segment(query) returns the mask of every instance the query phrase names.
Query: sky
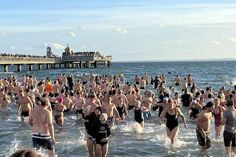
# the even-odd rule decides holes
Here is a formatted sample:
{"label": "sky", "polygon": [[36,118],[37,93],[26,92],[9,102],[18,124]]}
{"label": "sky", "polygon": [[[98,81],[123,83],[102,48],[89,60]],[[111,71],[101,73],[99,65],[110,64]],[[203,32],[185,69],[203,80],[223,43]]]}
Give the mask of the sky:
{"label": "sky", "polygon": [[46,55],[46,47],[50,46],[54,54],[60,56],[64,50],[67,44],[75,51],[97,51],[105,55],[111,55],[114,61],[139,61],[180,60],[217,59],[236,59],[236,0],[131,0],[53,0],[0,0],[0,53]]}

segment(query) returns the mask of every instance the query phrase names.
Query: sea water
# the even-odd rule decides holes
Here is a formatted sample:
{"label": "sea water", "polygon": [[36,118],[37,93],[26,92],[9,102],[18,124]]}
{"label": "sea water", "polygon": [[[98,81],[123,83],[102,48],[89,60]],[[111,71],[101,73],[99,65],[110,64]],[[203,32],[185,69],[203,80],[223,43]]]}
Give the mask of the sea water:
{"label": "sea water", "polygon": [[[198,157],[205,156],[220,157],[224,156],[224,145],[222,140],[214,140],[215,133],[213,124],[211,133],[212,143],[212,147],[209,149],[208,154],[202,154],[200,147],[197,142],[195,130],[196,126],[195,122],[191,120],[187,120],[189,128],[185,129],[183,124],[179,118],[180,130],[176,143],[172,146],[166,135],[165,124],[159,124],[157,116],[158,115],[157,111],[152,111],[152,117],[145,121],[145,128],[143,129],[139,128],[133,119],[133,113],[130,113],[126,121],[120,122],[121,123],[116,122],[110,137],[109,150],[109,156],[114,157],[137,157],[141,156],[150,157]],[[198,86],[204,88],[211,85],[216,92],[222,85],[231,89],[236,82],[236,61],[212,61],[210,62],[153,62],[113,63],[111,68],[71,69],[61,69],[38,71],[14,73],[6,74],[1,72],[1,76],[8,76],[13,74],[19,77],[28,74],[35,76],[40,80],[49,77],[54,80],[62,73],[66,75],[70,74],[74,75],[75,79],[79,79],[83,73],[88,74],[93,73],[99,75],[112,75],[123,74],[128,82],[129,81],[133,84],[134,75],[143,76],[146,71],[150,76],[154,77],[158,74],[165,74],[168,80],[168,85],[173,86],[174,85],[173,81],[176,75],[178,75],[183,78],[190,74],[194,79]],[[21,148],[32,148],[31,133],[31,128],[26,122],[22,123],[17,113],[17,109],[15,104],[12,104],[8,110],[0,110],[0,157],[10,156],[15,151]],[[70,114],[65,114],[65,125],[61,128],[55,125],[56,147],[56,152],[59,157],[83,157],[88,155],[85,139],[85,130],[82,120],[77,120],[76,115],[72,113]],[[188,108],[181,108],[182,112],[187,116]],[[148,88],[156,92],[150,84]]]}

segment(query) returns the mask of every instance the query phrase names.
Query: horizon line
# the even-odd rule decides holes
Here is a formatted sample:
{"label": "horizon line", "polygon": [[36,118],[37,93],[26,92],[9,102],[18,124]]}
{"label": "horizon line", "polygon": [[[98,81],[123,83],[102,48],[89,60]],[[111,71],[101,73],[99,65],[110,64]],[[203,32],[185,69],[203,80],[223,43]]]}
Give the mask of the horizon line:
{"label": "horizon line", "polygon": [[217,58],[213,59],[215,58],[212,58],[208,59],[171,59],[155,60],[116,60],[112,61],[113,63],[128,62],[185,62],[194,61],[198,62],[205,61],[236,61],[236,58],[223,58],[221,59]]}

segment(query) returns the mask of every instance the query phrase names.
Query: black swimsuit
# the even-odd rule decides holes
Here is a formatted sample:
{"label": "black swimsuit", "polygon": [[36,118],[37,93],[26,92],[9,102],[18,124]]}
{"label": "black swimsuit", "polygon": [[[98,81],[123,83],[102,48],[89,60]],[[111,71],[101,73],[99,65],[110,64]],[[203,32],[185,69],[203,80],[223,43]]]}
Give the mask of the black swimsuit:
{"label": "black swimsuit", "polygon": [[135,109],[134,112],[134,120],[139,123],[143,122],[144,120],[143,114],[141,110],[142,109]]}
{"label": "black swimsuit", "polygon": [[170,115],[167,111],[166,116],[167,121],[166,124],[167,128],[171,131],[177,126],[180,125],[178,123],[178,119],[176,115],[176,112],[174,115]]}
{"label": "black swimsuit", "polygon": [[126,111],[125,112],[125,107],[123,105],[122,107],[118,106],[117,109],[119,113],[119,116],[122,117],[123,115]]}
{"label": "black swimsuit", "polygon": [[29,111],[22,111],[21,114],[21,116],[25,117],[29,117]]}

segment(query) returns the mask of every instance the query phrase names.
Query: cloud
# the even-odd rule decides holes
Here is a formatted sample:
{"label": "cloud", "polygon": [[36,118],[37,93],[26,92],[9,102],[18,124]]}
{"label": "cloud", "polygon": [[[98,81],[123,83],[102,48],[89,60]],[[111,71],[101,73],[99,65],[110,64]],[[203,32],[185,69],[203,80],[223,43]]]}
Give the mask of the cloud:
{"label": "cloud", "polygon": [[49,45],[54,49],[60,50],[64,50],[65,48],[65,46],[61,44],[57,43],[50,43]]}
{"label": "cloud", "polygon": [[224,38],[232,42],[236,42],[236,38],[232,37],[228,37]]}
{"label": "cloud", "polygon": [[115,30],[118,32],[122,32],[120,33],[126,34],[128,31],[126,29],[118,28]]}
{"label": "cloud", "polygon": [[0,32],[0,36],[5,36],[7,34],[4,32]]}
{"label": "cloud", "polygon": [[210,43],[215,45],[222,46],[223,44],[217,41],[210,41]]}
{"label": "cloud", "polygon": [[164,25],[163,24],[159,24],[160,29],[161,28],[164,28]]}
{"label": "cloud", "polygon": [[10,49],[13,50],[17,50],[20,49],[16,46],[10,46]]}
{"label": "cloud", "polygon": [[70,32],[70,36],[74,38],[76,37],[76,34],[74,32]]}

